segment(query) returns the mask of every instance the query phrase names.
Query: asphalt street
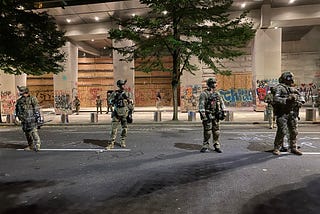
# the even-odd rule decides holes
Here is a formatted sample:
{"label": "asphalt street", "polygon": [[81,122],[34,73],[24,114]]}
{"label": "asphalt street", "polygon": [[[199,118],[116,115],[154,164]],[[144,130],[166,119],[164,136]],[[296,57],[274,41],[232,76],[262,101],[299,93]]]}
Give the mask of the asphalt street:
{"label": "asphalt street", "polygon": [[259,213],[269,213],[314,214],[320,211],[320,140],[319,125],[299,125],[298,143],[305,155],[300,156],[284,153],[280,156],[274,156],[271,152],[276,129],[267,129],[265,125],[222,125],[221,140],[223,153],[219,154],[214,152],[200,153],[202,138],[202,128],[198,125],[133,125],[129,127],[127,144],[129,151],[108,151],[102,150],[108,141],[110,126],[99,125],[91,126],[56,126],[44,127],[39,130],[42,142],[42,151],[37,152],[23,151],[26,143],[20,127],[0,127],[0,214],[31,213],[35,214],[52,213],[105,213],[127,214],[174,213],[215,213],[219,214],[230,213],[248,214]]}

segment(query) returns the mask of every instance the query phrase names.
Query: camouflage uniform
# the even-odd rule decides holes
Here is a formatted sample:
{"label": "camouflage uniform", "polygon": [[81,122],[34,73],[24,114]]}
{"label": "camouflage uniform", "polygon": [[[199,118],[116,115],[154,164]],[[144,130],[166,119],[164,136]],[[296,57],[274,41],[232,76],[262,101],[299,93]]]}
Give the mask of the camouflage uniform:
{"label": "camouflage uniform", "polygon": [[100,110],[100,114],[102,114],[102,100],[99,95],[98,97],[97,95],[96,104],[96,109],[97,115]]}
{"label": "camouflage uniform", "polygon": [[302,155],[302,152],[297,149],[297,134],[298,136],[297,126],[299,117],[298,113],[301,106],[304,102],[303,98],[298,91],[291,87],[293,84],[293,74],[290,72],[283,73],[279,79],[279,84],[275,87],[274,92],[274,112],[276,116],[277,128],[276,136],[274,142],[274,149],[273,153],[276,155],[280,155],[280,148],[283,144],[284,138],[287,133],[288,135],[289,147],[292,153],[298,155]]}
{"label": "camouflage uniform", "polygon": [[123,85],[125,85],[126,81],[120,80],[118,80],[117,83],[119,89],[113,92],[110,97],[109,101],[112,106],[114,106],[111,117],[112,117],[111,128],[112,128],[111,133],[111,140],[110,144],[106,147],[106,149],[110,149],[114,148],[114,146],[117,134],[118,127],[121,122],[122,129],[121,134],[121,139],[120,146],[124,148],[126,147],[126,145],[125,141],[127,136],[128,122],[128,117],[130,113],[132,113],[133,109],[132,94],[124,90]]}
{"label": "camouflage uniform", "polygon": [[79,114],[80,106],[80,101],[78,97],[79,96],[75,96],[75,98],[73,102],[73,104],[75,108],[75,109],[77,116]]}
{"label": "camouflage uniform", "polygon": [[267,120],[268,118],[269,128],[271,129],[275,127],[275,118],[273,110],[273,95],[271,92],[267,94],[264,100],[267,104],[266,110]]}
{"label": "camouflage uniform", "polygon": [[18,87],[18,88],[20,92],[21,96],[17,101],[15,107],[15,113],[19,120],[21,121],[22,129],[25,134],[28,143],[28,147],[25,148],[25,150],[33,150],[37,151],[40,150],[41,141],[38,133],[37,128],[39,128],[42,123],[42,119],[41,118],[39,105],[37,100],[36,97],[31,96],[28,94],[29,92],[28,88],[21,86],[22,87]]}
{"label": "camouflage uniform", "polygon": [[114,91],[107,91],[107,99],[106,97],[107,109],[106,114],[108,114],[110,110],[111,113],[113,110],[113,106],[110,104],[109,99],[110,101],[110,97],[113,92]]}
{"label": "camouflage uniform", "polygon": [[225,108],[223,100],[217,91],[215,90],[216,86],[216,81],[214,78],[210,78],[207,82],[208,88],[200,94],[199,103],[199,110],[203,126],[203,144],[202,148],[199,152],[206,152],[209,148],[209,142],[212,132],[213,144],[216,152],[221,153],[219,138],[220,134],[220,124],[219,120],[223,120],[225,117],[224,110]]}

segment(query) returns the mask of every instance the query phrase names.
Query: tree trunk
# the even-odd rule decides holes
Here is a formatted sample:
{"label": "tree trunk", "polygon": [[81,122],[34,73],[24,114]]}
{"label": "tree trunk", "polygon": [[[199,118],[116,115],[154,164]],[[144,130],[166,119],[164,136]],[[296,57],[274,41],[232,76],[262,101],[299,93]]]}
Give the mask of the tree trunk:
{"label": "tree trunk", "polygon": [[178,85],[179,87],[178,83],[174,83],[172,84],[173,98],[173,116],[172,120],[177,121],[178,119]]}

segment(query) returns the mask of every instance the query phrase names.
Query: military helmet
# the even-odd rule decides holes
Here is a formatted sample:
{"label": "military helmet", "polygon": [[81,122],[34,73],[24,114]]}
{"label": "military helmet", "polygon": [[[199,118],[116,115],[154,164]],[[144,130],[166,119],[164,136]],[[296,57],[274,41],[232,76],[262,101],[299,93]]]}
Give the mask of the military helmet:
{"label": "military helmet", "polygon": [[213,76],[212,78],[209,78],[206,82],[207,86],[210,88],[214,88],[215,87],[214,84],[216,84],[217,81],[216,80]]}
{"label": "military helmet", "polygon": [[127,81],[128,80],[118,80],[117,82],[117,86],[120,87],[121,85],[125,85]]}
{"label": "military helmet", "polygon": [[279,83],[283,83],[287,85],[290,85],[294,83],[294,76],[292,72],[286,72],[282,73],[282,74],[279,79]]}
{"label": "military helmet", "polygon": [[29,89],[25,86],[17,86],[18,90],[19,90],[20,94],[29,93]]}

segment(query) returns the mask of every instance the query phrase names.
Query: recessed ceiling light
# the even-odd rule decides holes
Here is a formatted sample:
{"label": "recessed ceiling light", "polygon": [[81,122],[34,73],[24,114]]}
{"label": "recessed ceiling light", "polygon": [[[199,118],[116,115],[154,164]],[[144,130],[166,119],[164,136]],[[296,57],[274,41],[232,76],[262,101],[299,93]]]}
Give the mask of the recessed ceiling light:
{"label": "recessed ceiling light", "polygon": [[246,7],[246,3],[245,2],[241,4],[241,8],[245,8]]}
{"label": "recessed ceiling light", "polygon": [[294,3],[296,1],[294,0],[290,0],[289,3],[290,4]]}
{"label": "recessed ceiling light", "polygon": [[90,40],[93,42],[96,40],[92,39]]}
{"label": "recessed ceiling light", "polygon": [[71,19],[66,19],[66,22],[69,23],[71,22]]}
{"label": "recessed ceiling light", "polygon": [[96,16],[94,19],[97,21],[99,21],[99,17]]}
{"label": "recessed ceiling light", "polygon": [[133,13],[132,16],[133,17],[135,17],[137,15]]}

